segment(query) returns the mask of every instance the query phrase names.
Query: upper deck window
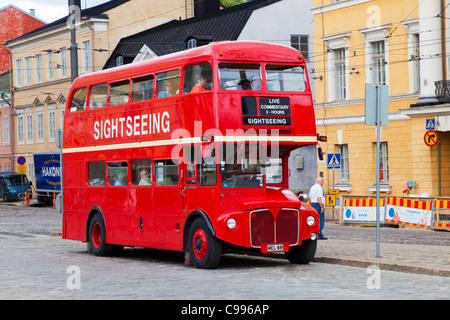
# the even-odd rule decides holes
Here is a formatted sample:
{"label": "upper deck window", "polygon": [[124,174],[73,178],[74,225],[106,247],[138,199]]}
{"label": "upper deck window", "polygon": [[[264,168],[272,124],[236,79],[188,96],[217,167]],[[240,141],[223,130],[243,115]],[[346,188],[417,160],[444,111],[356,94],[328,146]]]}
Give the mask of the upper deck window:
{"label": "upper deck window", "polygon": [[90,109],[101,108],[106,106],[108,87],[109,86],[105,83],[106,84],[102,84],[91,87],[90,95],[89,106]]}
{"label": "upper deck window", "polygon": [[186,66],[185,73],[183,91],[184,93],[188,93],[203,92],[210,91],[212,87],[212,69],[210,63],[201,64],[187,67]]}
{"label": "upper deck window", "polygon": [[166,97],[176,95],[179,93],[180,77],[180,70],[178,69],[160,73],[156,75],[157,87],[157,97]]}
{"label": "upper deck window", "polygon": [[82,88],[76,90],[72,98],[70,110],[70,112],[73,112],[82,111],[86,109],[87,95],[87,88]]}
{"label": "upper deck window", "polygon": [[220,87],[225,90],[261,90],[261,74],[260,65],[256,64],[242,63],[219,63],[219,69]]}
{"label": "upper deck window", "polygon": [[270,91],[282,91],[301,92],[305,91],[306,87],[306,81],[304,68],[300,66],[278,65],[266,65],[266,72],[267,86]]}
{"label": "upper deck window", "polygon": [[129,80],[125,80],[125,81],[116,82],[110,84],[109,95],[110,93],[110,104],[111,106],[123,104],[128,103],[129,99],[129,84],[130,84]]}
{"label": "upper deck window", "polygon": [[154,76],[152,75],[142,77],[133,79],[132,92],[132,100],[133,102],[149,100],[152,99],[153,94]]}

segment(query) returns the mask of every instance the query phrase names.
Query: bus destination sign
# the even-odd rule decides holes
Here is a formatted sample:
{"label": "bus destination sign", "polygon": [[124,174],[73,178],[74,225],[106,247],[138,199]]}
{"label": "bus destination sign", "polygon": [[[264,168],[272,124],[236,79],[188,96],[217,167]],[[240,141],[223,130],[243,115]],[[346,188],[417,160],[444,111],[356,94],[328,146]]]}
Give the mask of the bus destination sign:
{"label": "bus destination sign", "polygon": [[[291,121],[290,114],[291,116],[290,102],[289,98],[285,97],[259,97],[259,112],[261,116],[253,116],[243,117],[243,124],[247,126],[291,126]],[[256,109],[254,114],[256,115]]]}
{"label": "bus destination sign", "polygon": [[259,97],[259,104],[260,112],[261,116],[291,116],[290,105],[290,100],[286,97],[282,98],[264,97]]}

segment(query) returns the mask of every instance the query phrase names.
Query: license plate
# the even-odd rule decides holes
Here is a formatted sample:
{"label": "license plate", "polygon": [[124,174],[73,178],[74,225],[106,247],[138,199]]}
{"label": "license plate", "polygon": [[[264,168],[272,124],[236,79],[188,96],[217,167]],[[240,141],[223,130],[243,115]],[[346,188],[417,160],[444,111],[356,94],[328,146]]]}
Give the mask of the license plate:
{"label": "license plate", "polygon": [[267,252],[275,252],[284,251],[284,245],[282,244],[273,244],[271,245],[267,245]]}

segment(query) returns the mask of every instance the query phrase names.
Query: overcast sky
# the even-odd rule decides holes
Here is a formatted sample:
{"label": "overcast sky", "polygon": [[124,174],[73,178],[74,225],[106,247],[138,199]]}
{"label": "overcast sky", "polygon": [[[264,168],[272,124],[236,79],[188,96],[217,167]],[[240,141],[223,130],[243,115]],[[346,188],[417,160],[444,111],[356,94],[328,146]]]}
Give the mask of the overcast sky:
{"label": "overcast sky", "polygon": [[[0,0],[0,9],[10,4],[12,4],[17,7],[27,12],[31,9],[35,9],[36,13],[36,17],[42,20],[47,23],[49,23],[67,15],[68,15],[68,0]],[[83,9],[87,7],[92,7],[102,3],[108,2],[110,0],[81,0],[81,5]]]}

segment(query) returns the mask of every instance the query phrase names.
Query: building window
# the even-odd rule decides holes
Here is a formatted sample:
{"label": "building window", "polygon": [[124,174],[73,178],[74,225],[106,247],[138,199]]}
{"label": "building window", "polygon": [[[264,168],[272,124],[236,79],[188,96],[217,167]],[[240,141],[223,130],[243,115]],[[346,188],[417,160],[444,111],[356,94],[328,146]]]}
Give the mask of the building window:
{"label": "building window", "polygon": [[48,51],[47,54],[47,79],[50,80],[54,80],[55,76],[54,67],[54,52],[52,51]]}
{"label": "building window", "polygon": [[347,87],[346,80],[346,74],[345,55],[346,49],[338,49],[334,51],[335,83],[335,100],[341,100],[346,99],[346,91]]}
{"label": "building window", "polygon": [[385,40],[381,41],[373,42],[371,44],[372,70],[372,83],[383,85],[387,84],[386,83],[386,71],[385,64],[386,66],[385,51]]}
{"label": "building window", "polygon": [[420,49],[419,34],[415,34],[411,35],[412,44],[411,48],[412,52],[411,57],[410,56],[412,66],[411,67],[412,76],[411,74],[412,87],[412,91],[415,93],[420,91]]}
{"label": "building window", "polygon": [[388,154],[388,143],[386,142],[381,142],[380,147],[380,168],[379,166],[378,172],[380,179],[380,183],[385,183],[386,185],[389,181],[389,175]]}
{"label": "building window", "polygon": [[349,166],[348,151],[348,147],[347,143],[342,145],[338,145],[337,148],[337,153],[340,153],[341,157],[341,169],[338,170],[338,183],[341,184],[348,185],[349,183]]}
{"label": "building window", "polygon": [[27,114],[26,117],[26,133],[27,139],[26,137],[27,144],[33,144],[33,115],[31,114]]}
{"label": "building window", "polygon": [[302,54],[306,61],[309,59],[309,47],[308,43],[309,37],[308,35],[291,35],[291,46],[296,49]]}
{"label": "building window", "polygon": [[25,71],[24,69],[25,75],[25,84],[29,84],[28,85],[32,83],[32,79],[31,68],[32,68],[31,57],[25,57]]}
{"label": "building window", "polygon": [[36,83],[40,83],[43,81],[42,66],[42,55],[40,54],[36,54],[35,57],[35,63],[36,75],[35,73],[36,78],[36,80],[35,78]]}
{"label": "building window", "polygon": [[63,47],[64,48],[60,48],[59,56],[58,69],[60,70],[59,73],[60,78],[68,77],[67,76],[67,49]]}
{"label": "building window", "polygon": [[82,54],[83,58],[82,65],[82,71],[83,73],[90,72],[91,70],[91,45],[90,41],[85,41],[83,42],[82,43]]}
{"label": "building window", "polygon": [[196,48],[197,46],[197,40],[195,39],[190,39],[188,42],[188,49]]}
{"label": "building window", "polygon": [[17,59],[15,62],[15,80],[16,86],[21,87],[23,84],[23,66],[22,59]]}
{"label": "building window", "polygon": [[117,56],[116,59],[116,66],[122,66],[124,63],[123,56]]}
{"label": "building window", "polygon": [[9,145],[10,143],[10,136],[9,121],[9,117],[7,116],[3,118],[3,144],[5,145]]}
{"label": "building window", "polygon": [[48,114],[49,118],[49,140],[50,142],[54,142],[55,141],[56,129],[56,112],[53,110],[48,112],[50,113]]}
{"label": "building window", "polygon": [[37,142],[39,143],[43,143],[44,141],[44,120],[43,113],[38,113],[37,116]]}
{"label": "building window", "polygon": [[23,114],[21,114],[17,116],[17,140],[18,144],[23,144],[24,142],[24,119]]}

